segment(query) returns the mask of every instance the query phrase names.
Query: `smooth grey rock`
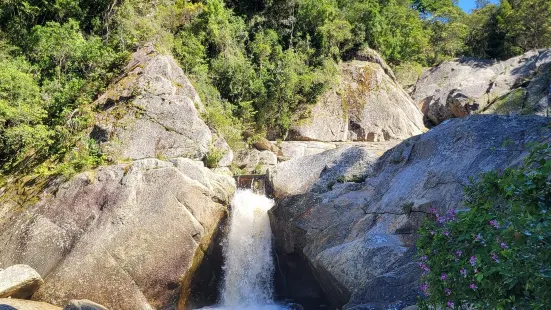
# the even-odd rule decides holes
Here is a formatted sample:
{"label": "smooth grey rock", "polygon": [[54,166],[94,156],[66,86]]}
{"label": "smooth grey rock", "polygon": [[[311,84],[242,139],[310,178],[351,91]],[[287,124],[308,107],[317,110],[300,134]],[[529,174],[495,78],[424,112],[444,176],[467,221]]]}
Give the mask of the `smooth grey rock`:
{"label": "smooth grey rock", "polygon": [[225,139],[216,135],[214,139],[214,141],[213,145],[216,150],[223,152],[223,157],[219,160],[218,165],[220,167],[230,167],[234,159],[234,154],[232,150],[228,144],[225,140]]}
{"label": "smooth grey rock", "polygon": [[62,308],[52,305],[47,303],[34,301],[17,299],[13,298],[0,298],[0,310],[62,310]]}
{"label": "smooth grey rock", "polygon": [[377,57],[367,57],[368,61],[357,61],[346,62],[340,65],[341,79],[339,86],[325,93],[315,105],[310,108],[305,114],[298,116],[290,130],[290,139],[295,140],[336,141],[379,141],[402,140],[421,133],[425,131],[422,113],[409,96],[396,81],[394,77],[388,74],[392,72],[379,56],[380,61],[374,61]]}
{"label": "smooth grey rock", "polygon": [[551,49],[543,49],[530,51],[524,54],[504,61],[496,62],[487,60],[467,59],[461,59],[445,62],[425,72],[416,83],[412,96],[417,103],[428,120],[434,124],[438,124],[450,118],[482,113],[491,114],[533,114],[545,116],[549,116],[551,85],[550,73],[551,63]]}
{"label": "smooth grey rock", "polygon": [[[424,134],[406,140],[387,152],[375,162],[366,159],[361,167],[353,168],[357,161],[346,161],[348,151],[338,149],[281,163],[269,172],[268,184],[274,189],[277,205],[269,212],[277,251],[292,255],[303,255],[323,290],[335,307],[350,309],[400,309],[414,304],[419,293],[419,270],[412,264],[418,228],[432,206],[442,213],[452,208],[461,208],[464,197],[464,187],[468,185],[471,177],[476,179],[484,172],[503,169],[520,164],[534,142],[551,143],[551,119],[538,116],[517,116],[477,115],[447,121]],[[330,162],[344,172],[356,171],[351,175],[362,175],[361,183],[347,182],[339,183],[340,173],[331,173]]]}
{"label": "smooth grey rock", "polygon": [[40,289],[33,295],[33,299],[44,301],[57,305],[64,305],[71,299],[86,299],[93,300],[111,309],[129,310],[142,309],[155,309],[176,307],[178,300],[185,306],[192,273],[201,261],[221,220],[226,214],[226,207],[235,188],[234,178],[216,174],[203,166],[201,162],[181,157],[170,162],[153,159],[138,160],[131,163],[102,167],[94,171],[78,174],[69,181],[47,189],[38,203],[28,207],[23,211],[4,202],[0,205],[0,213],[12,220],[0,223],[0,267],[21,263],[30,265],[43,275],[48,275]]}
{"label": "smooth grey rock", "polygon": [[340,178],[343,180],[363,177],[367,172],[377,157],[360,146],[348,146],[318,154],[309,156],[305,156],[297,159],[284,162],[269,170],[268,174],[268,178],[276,198],[283,197],[287,197],[311,191],[320,192],[328,191],[328,188]]}
{"label": "smooth grey rock", "polygon": [[19,264],[8,267],[5,269],[0,271],[0,298],[5,298],[9,297],[18,298],[30,298],[34,293],[44,282],[42,278],[34,269],[27,265]]}
{"label": "smooth grey rock", "polygon": [[62,309],[65,310],[108,310],[107,308],[99,304],[93,302],[89,300],[83,299],[85,300],[72,300]]}
{"label": "smooth grey rock", "polygon": [[327,150],[334,149],[337,147],[335,143],[320,142],[314,141],[285,141],[281,142],[270,142],[275,146],[277,145],[279,148],[279,152],[280,156],[286,158],[287,160],[300,158],[301,157],[321,153]]}
{"label": "smooth grey rock", "polygon": [[259,155],[259,162],[263,165],[276,165],[277,163],[277,155],[272,152],[267,150],[265,151],[261,151]]}

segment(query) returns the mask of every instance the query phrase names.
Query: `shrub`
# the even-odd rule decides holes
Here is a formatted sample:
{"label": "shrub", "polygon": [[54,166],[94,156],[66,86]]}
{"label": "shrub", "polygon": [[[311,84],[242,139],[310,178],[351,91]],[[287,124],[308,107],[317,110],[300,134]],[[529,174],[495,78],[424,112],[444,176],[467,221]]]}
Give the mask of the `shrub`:
{"label": "shrub", "polygon": [[214,147],[211,147],[209,151],[205,157],[204,160],[205,165],[209,168],[217,168],[220,161],[224,156],[225,155],[225,151]]}
{"label": "shrub", "polygon": [[419,303],[423,308],[464,307],[479,309],[544,309],[551,303],[551,217],[548,209],[551,205],[551,147],[545,143],[535,147],[520,167],[508,169],[502,172],[488,172],[479,180],[466,188],[466,206],[470,210],[459,213],[452,209],[445,215],[439,214],[433,209],[433,221],[427,221],[421,229],[418,244],[420,259],[419,265],[424,271],[423,282],[420,288],[425,291],[426,298]]}

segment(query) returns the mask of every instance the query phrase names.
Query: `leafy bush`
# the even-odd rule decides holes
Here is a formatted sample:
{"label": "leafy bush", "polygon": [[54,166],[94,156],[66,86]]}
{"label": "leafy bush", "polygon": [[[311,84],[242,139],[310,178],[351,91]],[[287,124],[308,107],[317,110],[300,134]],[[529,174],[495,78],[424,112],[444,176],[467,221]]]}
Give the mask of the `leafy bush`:
{"label": "leafy bush", "polygon": [[433,220],[426,222],[420,231],[421,236],[418,242],[419,253],[421,257],[419,264],[424,271],[422,288],[426,294],[426,298],[419,303],[424,309],[444,307],[453,308],[467,307],[478,309],[539,309],[548,308],[551,303],[551,213],[549,209],[551,205],[551,148],[547,143],[535,147],[521,167],[508,169],[502,172],[490,172],[485,174],[480,181],[474,183],[466,189],[466,202],[467,212],[458,212],[453,209],[446,214],[439,214],[433,209]]}
{"label": "leafy bush", "polygon": [[217,168],[220,161],[225,155],[225,151],[214,147],[211,147],[204,159],[205,166],[209,168]]}
{"label": "leafy bush", "polygon": [[[32,66],[22,57],[12,57],[9,53],[0,52],[0,163],[8,164],[20,159],[21,155],[28,151],[40,151],[51,143],[52,131],[42,123],[47,114],[40,97],[40,90],[36,77],[32,73]],[[14,48],[0,41],[0,49],[9,50]]]}

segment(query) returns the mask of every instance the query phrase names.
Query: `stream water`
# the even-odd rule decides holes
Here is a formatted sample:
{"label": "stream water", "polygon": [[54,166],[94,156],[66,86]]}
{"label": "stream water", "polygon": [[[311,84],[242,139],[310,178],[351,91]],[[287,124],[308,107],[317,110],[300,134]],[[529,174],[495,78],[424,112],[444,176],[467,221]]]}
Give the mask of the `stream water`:
{"label": "stream water", "polygon": [[284,305],[276,304],[273,299],[274,293],[273,277],[274,273],[274,261],[272,253],[272,236],[268,214],[275,202],[263,195],[255,194],[252,190],[238,190],[234,196],[231,206],[231,213],[229,219],[229,230],[224,245],[223,283],[221,289],[221,295],[219,305],[202,309],[225,310],[233,309],[256,310],[269,310],[292,309]]}

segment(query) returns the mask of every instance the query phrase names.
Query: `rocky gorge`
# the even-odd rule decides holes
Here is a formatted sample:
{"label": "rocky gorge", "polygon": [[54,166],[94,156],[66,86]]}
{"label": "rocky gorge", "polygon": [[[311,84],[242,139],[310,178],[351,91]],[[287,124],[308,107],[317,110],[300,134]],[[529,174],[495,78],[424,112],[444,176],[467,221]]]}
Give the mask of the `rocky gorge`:
{"label": "rocky gorge", "polygon": [[[236,183],[229,168],[233,162],[246,173],[266,174],[267,187],[276,204],[269,212],[278,264],[276,298],[314,303],[310,308],[353,309],[403,309],[414,305],[421,294],[419,287],[420,271],[415,261],[417,229],[433,207],[442,212],[462,207],[465,186],[485,172],[517,166],[528,153],[531,144],[551,142],[551,119],[547,117],[551,91],[551,51],[542,49],[504,62],[488,63],[476,60],[447,62],[424,73],[410,94],[401,88],[391,70],[376,52],[367,50],[340,66],[341,81],[294,121],[288,141],[260,140],[234,154],[222,136],[200,119],[204,107],[196,90],[172,57],[159,52],[150,44],[135,52],[123,72],[94,103],[99,108],[89,132],[114,164],[78,174],[69,180],[51,179],[36,200],[24,200],[9,186],[0,190],[0,269],[0,308],[28,310],[49,309],[190,309],[204,305],[204,299],[214,299],[220,283],[220,245]],[[215,168],[208,168],[202,161],[214,147],[224,151]],[[19,273],[18,268],[25,270],[27,277],[2,284]]]}

